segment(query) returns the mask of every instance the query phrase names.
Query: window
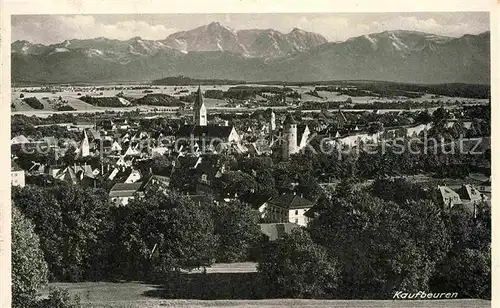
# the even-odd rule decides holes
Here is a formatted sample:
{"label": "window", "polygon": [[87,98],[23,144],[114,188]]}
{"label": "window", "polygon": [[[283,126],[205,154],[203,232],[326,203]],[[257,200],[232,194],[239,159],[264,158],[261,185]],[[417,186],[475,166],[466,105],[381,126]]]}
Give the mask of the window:
{"label": "window", "polygon": [[296,210],[295,211],[295,215],[298,215],[298,212],[300,211]]}
{"label": "window", "polygon": [[206,183],[207,181],[208,183],[208,179],[206,174],[203,174],[201,178],[201,181]]}
{"label": "window", "polygon": [[298,218],[296,218],[295,221],[296,224],[298,224]]}

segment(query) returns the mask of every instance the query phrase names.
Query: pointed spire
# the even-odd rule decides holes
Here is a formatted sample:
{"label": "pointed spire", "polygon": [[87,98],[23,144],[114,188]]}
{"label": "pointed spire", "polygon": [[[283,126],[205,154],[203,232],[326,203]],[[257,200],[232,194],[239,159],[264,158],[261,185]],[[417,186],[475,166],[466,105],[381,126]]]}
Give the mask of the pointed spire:
{"label": "pointed spire", "polygon": [[288,113],[283,124],[286,126],[293,124],[296,124],[296,122],[291,113]]}
{"label": "pointed spire", "polygon": [[203,97],[201,89],[201,85],[199,85],[197,92],[196,104],[194,104],[198,107],[202,105],[203,103]]}

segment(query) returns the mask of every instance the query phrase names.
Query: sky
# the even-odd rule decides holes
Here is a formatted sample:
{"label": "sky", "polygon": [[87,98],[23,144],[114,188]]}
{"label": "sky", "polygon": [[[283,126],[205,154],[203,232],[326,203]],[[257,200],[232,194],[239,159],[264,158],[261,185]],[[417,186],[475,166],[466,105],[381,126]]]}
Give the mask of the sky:
{"label": "sky", "polygon": [[138,36],[144,39],[163,39],[175,32],[189,30],[216,21],[235,30],[250,29],[266,29],[271,28],[286,33],[296,27],[304,30],[318,33],[324,36],[330,41],[342,41],[355,36],[380,32],[387,30],[412,30],[457,37],[467,34],[478,34],[489,30],[489,14],[485,12],[417,13],[302,13],[284,14],[179,14],[91,15],[12,15],[12,41],[25,40],[35,43],[50,44],[61,42],[67,39],[86,39],[100,37],[112,39],[126,40]]}

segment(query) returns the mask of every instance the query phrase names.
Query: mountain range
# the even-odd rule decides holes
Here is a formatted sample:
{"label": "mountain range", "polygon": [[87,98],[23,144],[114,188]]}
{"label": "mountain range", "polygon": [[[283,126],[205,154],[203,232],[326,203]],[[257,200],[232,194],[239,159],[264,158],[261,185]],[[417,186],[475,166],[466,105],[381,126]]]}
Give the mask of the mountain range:
{"label": "mountain range", "polygon": [[342,42],[329,42],[322,35],[295,28],[287,34],[271,29],[235,30],[215,22],[191,30],[174,33],[162,40],[147,40],[137,37],[122,41],[102,37],[82,40],[74,39],[51,45],[35,44],[25,41],[16,41],[11,44],[12,74],[12,83],[127,82],[145,82],[168,76],[183,75],[195,78],[218,79],[233,79],[251,81],[277,80],[284,81],[351,80],[356,79],[397,81],[415,83],[436,83],[455,82],[488,84],[490,80],[490,32],[477,35],[466,35],[457,38],[414,31],[396,30],[354,37]]}

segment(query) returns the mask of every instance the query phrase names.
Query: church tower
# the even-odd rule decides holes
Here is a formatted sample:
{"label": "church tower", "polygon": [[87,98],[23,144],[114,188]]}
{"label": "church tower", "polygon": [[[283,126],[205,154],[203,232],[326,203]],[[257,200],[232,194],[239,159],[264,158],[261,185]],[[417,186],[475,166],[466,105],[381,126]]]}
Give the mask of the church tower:
{"label": "church tower", "polygon": [[269,126],[270,131],[275,131],[276,127],[276,118],[275,114],[271,109],[270,122],[270,128]]}
{"label": "church tower", "polygon": [[88,137],[85,130],[83,132],[83,138],[82,142],[80,146],[80,157],[86,157],[90,155],[90,147]]}
{"label": "church tower", "polygon": [[197,96],[195,100],[194,107],[194,119],[195,125],[202,126],[206,126],[207,124],[207,112],[205,104],[204,106],[203,98],[200,86],[199,87],[197,92]]}
{"label": "church tower", "polygon": [[292,115],[288,113],[283,124],[284,128],[283,129],[284,137],[283,135],[284,140],[283,145],[283,158],[288,159],[290,155],[298,152],[297,141],[297,124]]}

